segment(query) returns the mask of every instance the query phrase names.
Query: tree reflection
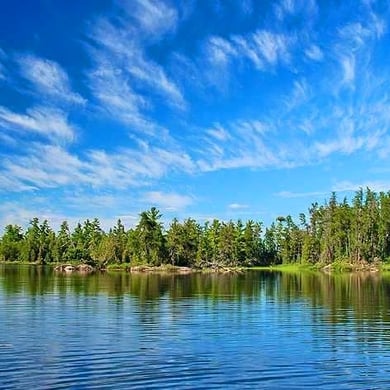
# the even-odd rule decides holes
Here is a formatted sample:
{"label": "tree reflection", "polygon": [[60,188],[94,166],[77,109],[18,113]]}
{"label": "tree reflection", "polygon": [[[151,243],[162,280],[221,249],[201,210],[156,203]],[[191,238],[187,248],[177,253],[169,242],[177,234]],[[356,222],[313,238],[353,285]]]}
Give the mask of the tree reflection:
{"label": "tree reflection", "polygon": [[[105,294],[110,297],[115,297],[118,305],[122,302],[121,297],[130,296],[141,305],[145,304],[150,308],[165,298],[171,302],[187,299],[197,299],[214,301],[269,300],[281,303],[305,302],[314,308],[326,308],[326,314],[321,314],[321,320],[336,324],[349,321],[351,315],[362,323],[371,320],[389,321],[390,276],[386,274],[370,273],[358,273],[335,275],[320,273],[287,273],[263,271],[250,271],[240,274],[230,274],[198,273],[182,275],[153,273],[149,274],[120,272],[116,273],[70,274],[55,273],[52,268],[41,266],[0,265],[0,287],[3,295],[24,294],[36,296],[46,294],[56,294],[63,296],[67,294],[82,295],[90,295]],[[319,315],[316,311],[312,311],[313,316]]]}

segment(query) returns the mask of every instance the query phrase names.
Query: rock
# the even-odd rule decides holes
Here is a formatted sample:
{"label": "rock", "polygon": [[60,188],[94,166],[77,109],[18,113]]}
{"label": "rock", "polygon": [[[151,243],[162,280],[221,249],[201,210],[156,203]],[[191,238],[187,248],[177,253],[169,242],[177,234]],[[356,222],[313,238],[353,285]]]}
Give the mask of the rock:
{"label": "rock", "polygon": [[87,264],[80,264],[82,265],[77,266],[77,271],[82,272],[93,272],[94,270],[95,269],[91,266]]}
{"label": "rock", "polygon": [[62,272],[69,273],[77,271],[78,272],[82,273],[86,273],[93,272],[95,269],[90,265],[86,264],[82,264],[75,266],[74,266],[70,264],[63,264],[55,267],[54,270],[57,272]]}
{"label": "rock", "polygon": [[192,273],[193,271],[194,270],[189,267],[178,267],[177,272],[183,274]]}

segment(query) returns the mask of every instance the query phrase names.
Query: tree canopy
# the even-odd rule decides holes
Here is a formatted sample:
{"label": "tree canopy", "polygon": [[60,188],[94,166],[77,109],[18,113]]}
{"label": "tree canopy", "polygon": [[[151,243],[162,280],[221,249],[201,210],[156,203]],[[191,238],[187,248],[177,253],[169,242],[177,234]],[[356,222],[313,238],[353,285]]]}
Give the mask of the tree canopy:
{"label": "tree canopy", "polygon": [[345,260],[352,263],[384,261],[390,260],[390,192],[376,193],[368,189],[357,191],[350,203],[345,199],[339,202],[334,192],[322,206],[315,203],[310,206],[307,215],[303,213],[299,215],[299,221],[295,221],[291,216],[279,216],[270,226],[263,230],[263,224],[258,221],[225,221],[215,220],[201,224],[191,218],[181,221],[174,219],[166,229],[161,220],[162,216],[159,210],[154,207],[141,213],[136,226],[126,230],[120,219],[107,233],[102,229],[97,218],[78,223],[72,231],[66,221],[62,223],[58,232],[54,232],[47,220],[40,222],[38,218],[33,218],[25,231],[20,226],[14,225],[6,226],[0,241],[0,261],[28,261],[42,264],[73,261],[101,265],[125,263],[131,265],[147,264],[156,266],[166,264],[195,267],[240,266],[271,265],[292,263],[311,264],[329,264],[336,261]]}

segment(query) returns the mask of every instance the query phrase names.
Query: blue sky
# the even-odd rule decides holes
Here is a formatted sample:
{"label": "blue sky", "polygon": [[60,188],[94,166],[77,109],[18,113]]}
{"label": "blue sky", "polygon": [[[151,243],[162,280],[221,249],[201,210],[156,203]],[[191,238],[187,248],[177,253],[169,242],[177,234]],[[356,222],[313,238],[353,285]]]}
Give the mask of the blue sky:
{"label": "blue sky", "polygon": [[150,0],[110,1],[37,0],[24,2],[4,0],[0,19],[0,227],[10,223],[25,225],[33,217],[46,218],[56,227],[64,218],[71,222],[99,216],[105,229],[120,217],[128,227],[134,224],[140,211],[156,205],[167,219],[193,217],[200,221],[216,217],[224,220],[240,218],[262,220],[267,226],[276,216],[305,212],[312,202],[323,202],[332,191],[337,191],[339,198],[350,197],[357,188],[367,186],[376,191],[390,191],[390,4],[388,0],[323,1],[318,0],[230,1],[154,1]]}

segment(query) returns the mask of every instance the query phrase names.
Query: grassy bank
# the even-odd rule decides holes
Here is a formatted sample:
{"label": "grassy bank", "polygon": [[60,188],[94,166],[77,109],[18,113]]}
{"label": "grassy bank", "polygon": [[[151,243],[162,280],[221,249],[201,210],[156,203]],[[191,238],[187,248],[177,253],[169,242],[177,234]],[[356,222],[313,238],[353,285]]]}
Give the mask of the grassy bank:
{"label": "grassy bank", "polygon": [[390,263],[381,263],[380,266],[380,271],[385,272],[390,272]]}
{"label": "grassy bank", "polygon": [[361,262],[357,264],[352,263],[347,261],[337,261],[330,264],[317,263],[315,264],[301,264],[297,263],[266,266],[256,267],[249,267],[246,269],[255,270],[280,271],[283,272],[293,272],[312,271],[316,272],[337,273],[366,272],[390,272],[390,264],[386,263],[371,263]]}
{"label": "grassy bank", "polygon": [[278,265],[262,266],[258,266],[248,267],[245,269],[252,270],[260,270],[273,271],[294,272],[309,271],[313,271],[317,270],[313,265],[293,263],[294,264],[282,264]]}

